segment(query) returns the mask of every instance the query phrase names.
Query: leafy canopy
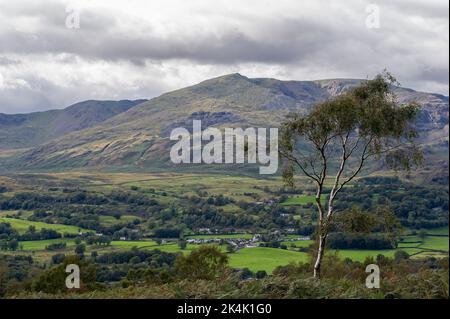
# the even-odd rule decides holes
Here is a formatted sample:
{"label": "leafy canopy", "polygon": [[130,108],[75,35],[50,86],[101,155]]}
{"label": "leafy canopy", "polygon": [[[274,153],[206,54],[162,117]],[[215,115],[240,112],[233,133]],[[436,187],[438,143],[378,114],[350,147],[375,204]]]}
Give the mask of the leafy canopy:
{"label": "leafy canopy", "polygon": [[295,171],[294,167],[299,167],[305,175],[319,182],[327,175],[333,158],[341,163],[344,162],[344,168],[349,169],[348,161],[353,159],[354,169],[348,177],[358,174],[367,158],[373,156],[379,158],[383,156],[388,166],[395,169],[403,168],[409,170],[412,165],[419,165],[422,159],[421,152],[412,141],[418,136],[414,123],[420,106],[415,103],[400,105],[391,89],[398,83],[387,71],[371,80],[365,81],[358,86],[339,96],[319,104],[307,115],[295,114],[283,124],[280,145],[280,153],[287,161],[284,171],[284,177],[289,183]]}

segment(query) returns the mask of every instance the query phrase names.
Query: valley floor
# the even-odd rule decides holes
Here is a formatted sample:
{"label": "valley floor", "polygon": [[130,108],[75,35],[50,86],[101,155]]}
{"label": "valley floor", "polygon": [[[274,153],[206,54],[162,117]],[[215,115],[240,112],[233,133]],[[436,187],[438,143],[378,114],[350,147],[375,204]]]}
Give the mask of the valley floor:
{"label": "valley floor", "polygon": [[[237,270],[251,273],[254,279],[263,274],[270,284],[282,282],[283,287],[296,283],[314,290],[314,284],[309,281],[311,260],[314,254],[313,232],[315,223],[314,187],[302,178],[297,180],[297,190],[287,190],[279,177],[261,179],[250,176],[237,176],[220,174],[170,173],[114,173],[68,172],[63,173],[15,174],[0,176],[0,227],[0,277],[5,264],[9,267],[6,273],[12,278],[10,296],[20,296],[21,287],[35,287],[35,272],[46,276],[47,272],[58,268],[64,258],[74,256],[80,248],[87,261],[96,263],[96,258],[129,252],[147,255],[154,252],[161,258],[173,258],[163,253],[178,253],[177,257],[194,255],[190,253],[206,244],[215,246],[228,257],[227,265],[232,273]],[[395,278],[404,281],[400,297],[415,296],[415,291],[407,288],[423,268],[428,276],[440,276],[448,270],[449,236],[448,221],[448,213],[443,211],[448,203],[448,189],[438,185],[417,185],[383,176],[377,176],[344,194],[343,206],[362,205],[369,212],[381,203],[391,201],[394,212],[405,225],[398,235],[396,249],[327,249],[326,256],[339,262],[328,287],[339,297],[355,297],[350,289],[341,295],[337,286],[349,284],[344,281],[337,283],[347,272],[363,296],[378,298],[376,293],[367,294],[363,283],[364,265],[381,260],[379,255],[387,256]],[[114,287],[114,291],[95,290],[94,296],[109,298],[111,294],[136,297],[136,291],[127,290],[128,277],[133,275],[133,268],[151,272],[150,266],[156,261],[138,260],[122,264],[108,263],[97,264],[105,276],[100,284]],[[168,297],[177,297],[177,290],[169,283],[155,284],[155,294],[144,295],[149,298]],[[220,285],[211,281],[204,287],[213,297],[221,291]],[[176,264],[173,259],[168,266],[157,258],[158,272],[169,267],[173,274]],[[35,293],[36,287],[26,292],[24,298],[46,296]],[[230,274],[229,281],[238,287],[242,286],[242,278],[236,279]],[[409,264],[399,267],[397,258],[405,255]],[[449,293],[427,288],[435,296],[444,296]],[[395,289],[396,279],[385,289],[388,294]],[[251,291],[238,291],[238,296],[252,297]],[[187,282],[184,292],[188,298],[191,284]],[[287,297],[300,298],[296,293],[285,292]],[[264,282],[254,282],[258,289],[264,289]],[[11,238],[16,238],[16,244],[10,247]],[[296,273],[301,274],[302,279],[297,280]],[[44,238],[49,234],[55,237]]]}

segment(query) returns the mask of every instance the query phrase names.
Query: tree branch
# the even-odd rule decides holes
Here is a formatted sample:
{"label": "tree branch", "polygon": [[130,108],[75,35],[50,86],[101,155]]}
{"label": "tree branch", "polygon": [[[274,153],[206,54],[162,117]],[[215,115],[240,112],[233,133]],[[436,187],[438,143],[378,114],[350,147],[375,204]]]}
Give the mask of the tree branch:
{"label": "tree branch", "polygon": [[357,168],[352,175],[340,185],[336,192],[336,194],[347,184],[356,177],[361,170],[364,164],[365,160],[371,156],[371,154],[369,153],[367,153],[368,148],[370,145],[373,139],[373,136],[371,136],[368,141],[365,145],[363,150],[361,156],[359,164]]}
{"label": "tree branch", "polygon": [[306,176],[312,179],[318,183],[319,183],[319,179],[312,174],[311,174],[308,172],[306,170],[303,166],[298,160],[295,156],[289,154],[282,151],[279,151],[282,155],[292,162],[296,163],[298,167],[299,167]]}

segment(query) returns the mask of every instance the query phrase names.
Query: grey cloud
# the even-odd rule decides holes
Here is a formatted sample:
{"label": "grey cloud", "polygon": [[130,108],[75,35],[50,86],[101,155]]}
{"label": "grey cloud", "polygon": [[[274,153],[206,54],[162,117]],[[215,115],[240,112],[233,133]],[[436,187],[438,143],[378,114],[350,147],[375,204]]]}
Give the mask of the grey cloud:
{"label": "grey cloud", "polygon": [[15,65],[20,64],[20,60],[14,59],[9,58],[5,56],[0,56],[0,65],[6,66],[11,65]]}
{"label": "grey cloud", "polygon": [[49,106],[53,106],[46,95],[41,92],[31,90],[24,88],[15,88],[13,89],[6,89],[0,90],[0,113],[7,113],[11,114],[16,113],[27,113],[35,111],[44,110],[49,109]]}
{"label": "grey cloud", "polygon": [[103,100],[113,99],[117,100],[124,99],[135,99],[146,98],[150,96],[154,96],[164,90],[157,82],[151,80],[138,87],[108,87],[105,94],[105,85],[94,85],[79,80],[74,86],[60,86],[51,82],[40,76],[33,75],[29,75],[22,78],[27,84],[27,85],[4,89],[0,89],[0,113],[6,113],[10,114],[19,113],[25,113],[64,108],[70,105],[81,101],[90,99]]}
{"label": "grey cloud", "polygon": [[[150,32],[145,35],[137,36],[133,34],[117,32],[114,17],[108,16],[103,12],[83,11],[82,16],[82,28],[77,30],[67,30],[64,25],[65,10],[63,6],[53,3],[43,16],[53,23],[44,26],[34,34],[22,33],[16,30],[9,30],[9,32],[0,32],[0,53],[69,53],[89,58],[109,60],[126,60],[136,64],[143,64],[145,60],[158,60],[185,59],[200,63],[217,63],[222,64],[251,62],[258,63],[315,63],[326,51],[328,60],[338,64],[347,60],[348,54],[361,58],[375,58],[375,52],[371,48],[374,43],[383,43],[383,36],[390,35],[381,31],[377,33],[368,31],[364,26],[362,18],[359,26],[350,20],[342,21],[337,18],[331,21],[317,21],[313,18],[299,20],[281,19],[275,24],[264,26],[268,31],[252,38],[242,30],[225,29],[218,35],[206,30],[202,33],[174,34],[170,33],[165,36],[156,36]],[[366,51],[351,52],[348,44],[363,47]],[[27,14],[42,13],[35,8],[28,8]],[[405,43],[400,43],[396,49],[408,51]],[[356,62],[352,59],[351,67]],[[387,52],[379,52],[385,56]]]}
{"label": "grey cloud", "polygon": [[449,5],[448,1],[432,1],[410,0],[398,0],[394,1],[390,0],[378,0],[380,6],[390,8],[409,15],[415,15],[429,18],[442,19],[449,19]]}
{"label": "grey cloud", "polygon": [[[66,8],[62,3],[55,1],[38,2],[30,1],[28,6],[21,5],[19,1],[10,2],[2,8],[0,15],[15,17],[37,17],[40,22],[34,32],[29,33],[13,28],[0,28],[0,65],[8,66],[7,60],[1,60],[2,56],[15,55],[15,60],[27,60],[29,56],[54,55],[58,63],[74,64],[77,59],[88,61],[106,61],[110,63],[130,63],[144,70],[148,64],[169,61],[181,61],[175,63],[198,65],[210,65],[220,70],[227,66],[234,67],[238,72],[241,65],[256,64],[286,70],[318,70],[315,74],[340,74],[347,77],[365,77],[381,71],[386,67],[398,76],[400,80],[416,88],[436,88],[448,94],[448,62],[436,60],[435,52],[448,51],[448,34],[441,34],[412,25],[410,15],[421,16],[428,24],[441,23],[443,19],[448,21],[448,2],[411,0],[391,1],[380,0],[382,29],[367,29],[364,24],[366,4],[373,1],[343,1],[341,7],[324,7],[325,14],[320,17],[303,15],[297,19],[281,16],[277,19],[260,17],[240,17],[240,24],[225,24],[217,30],[188,29],[177,32],[171,31],[161,34],[147,25],[133,32],[121,29],[120,18],[107,11],[86,9],[81,12],[81,29],[71,30],[65,28]],[[24,107],[33,99],[38,103],[57,105],[60,101],[85,99],[90,90],[77,90],[48,84],[47,91],[29,91],[30,98],[22,97]],[[163,89],[156,79],[152,85],[143,84],[138,88],[122,89],[122,93],[135,94],[137,90],[147,98]],[[0,91],[0,98],[4,101],[15,92]],[[31,79],[32,84],[43,79]],[[249,25],[253,26],[252,31],[245,28]],[[27,95],[22,91],[15,94]],[[60,58],[60,53],[68,53]],[[145,89],[151,86],[155,89]]]}
{"label": "grey cloud", "polygon": [[[0,53],[69,53],[91,58],[110,60],[127,60],[137,64],[147,59],[154,60],[185,59],[203,63],[217,63],[221,64],[249,62],[264,63],[293,63],[307,59],[313,60],[315,55],[330,47],[336,51],[348,37],[358,38],[358,34],[354,28],[343,29],[333,25],[321,24],[313,20],[297,20],[287,19],[279,21],[272,31],[253,39],[241,30],[232,29],[224,31],[219,35],[206,31],[201,34],[169,34],[164,37],[155,36],[150,33],[144,36],[137,37],[132,34],[117,33],[112,31],[114,23],[105,25],[102,23],[85,26],[83,17],[83,27],[78,30],[69,30],[62,26],[56,28],[46,27],[33,34],[23,33],[16,30],[0,34]],[[88,15],[95,21],[93,13]]]}
{"label": "grey cloud", "polygon": [[449,72],[448,68],[425,68],[421,70],[420,71],[417,77],[425,81],[428,81],[438,83],[448,83],[449,79]]}
{"label": "grey cloud", "polygon": [[[54,28],[59,29],[66,29],[65,22],[70,11],[78,7],[76,6],[67,6],[64,2],[52,0],[38,1],[28,1],[19,0],[15,1],[11,1],[6,5],[2,6],[2,14],[7,17],[12,17],[16,19],[22,17],[26,17],[37,18],[46,29],[50,29]],[[79,7],[81,16],[82,14],[83,27],[90,30],[103,30],[114,25],[116,20],[115,17],[105,14],[83,9],[82,7]]]}

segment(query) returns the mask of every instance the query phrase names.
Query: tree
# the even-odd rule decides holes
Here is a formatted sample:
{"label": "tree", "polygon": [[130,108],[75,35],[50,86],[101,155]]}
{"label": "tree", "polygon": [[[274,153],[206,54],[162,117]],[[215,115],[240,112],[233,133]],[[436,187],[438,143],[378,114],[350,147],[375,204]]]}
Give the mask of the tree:
{"label": "tree", "polygon": [[402,260],[404,260],[409,259],[410,255],[406,252],[402,250],[397,250],[394,255],[394,260],[397,264],[398,263]]}
{"label": "tree", "polygon": [[178,245],[181,250],[185,250],[187,246],[187,244],[186,240],[182,239],[179,239],[178,241]]}
{"label": "tree", "polygon": [[63,263],[66,256],[64,254],[60,253],[53,255],[51,260],[52,262],[52,264],[59,264]]}
{"label": "tree", "polygon": [[75,252],[81,259],[84,255],[85,249],[86,251],[86,246],[83,244],[78,244],[75,248]]}
{"label": "tree", "polygon": [[[340,191],[358,175],[370,159],[383,160],[386,166],[395,169],[410,169],[411,166],[421,164],[422,153],[414,143],[417,133],[413,125],[419,108],[417,104],[399,105],[390,87],[399,83],[389,73],[385,72],[372,80],[364,81],[358,86],[338,96],[317,105],[307,115],[295,114],[284,123],[281,130],[280,153],[284,162],[283,175],[285,181],[289,186],[294,186],[294,176],[298,170],[316,184],[315,200],[318,212],[317,231],[318,245],[317,256],[314,266],[314,278],[320,278],[320,269],[328,233],[335,210],[334,203]],[[325,188],[325,183],[331,180],[331,188]]]}
{"label": "tree", "polygon": [[96,260],[98,256],[98,255],[97,251],[92,251],[91,254],[91,258],[93,261],[97,261]]}
{"label": "tree", "polygon": [[267,277],[267,272],[264,270],[260,270],[256,272],[256,278],[258,279],[262,279],[266,277]]}
{"label": "tree", "polygon": [[43,292],[51,294],[60,294],[68,291],[65,281],[68,274],[65,270],[67,265],[71,264],[75,264],[79,266],[81,270],[80,273],[81,289],[75,291],[80,292],[84,292],[97,289],[99,288],[96,282],[96,278],[97,266],[86,261],[82,261],[79,256],[66,256],[61,264],[54,267],[49,268],[41,273],[33,282],[32,285],[33,290],[37,292]]}
{"label": "tree", "polygon": [[19,242],[16,240],[12,240],[8,242],[8,249],[14,251],[16,251],[19,246]]}
{"label": "tree", "polygon": [[366,234],[372,232],[377,225],[376,215],[369,213],[364,213],[358,206],[354,206],[349,209],[341,213],[339,218],[334,219],[338,227],[340,227],[343,232],[350,233],[364,233]]}
{"label": "tree", "polygon": [[30,225],[28,228],[28,232],[31,234],[32,234],[36,233],[36,227],[34,225]]}
{"label": "tree", "polygon": [[215,279],[220,273],[224,271],[228,263],[228,256],[220,250],[217,246],[209,245],[205,245],[193,250],[188,256],[180,255],[175,262],[175,269],[177,274],[182,278],[188,278],[194,280],[198,279],[211,280]]}
{"label": "tree", "polygon": [[229,253],[234,253],[235,251],[234,246],[229,243],[227,243],[226,246],[226,252]]}
{"label": "tree", "polygon": [[130,264],[137,264],[141,263],[141,260],[139,256],[133,256],[129,261]]}
{"label": "tree", "polygon": [[387,234],[391,242],[396,245],[396,241],[398,237],[403,231],[402,225],[395,215],[389,207],[385,206],[383,207],[378,207],[375,213],[376,213],[380,223],[382,231]]}

